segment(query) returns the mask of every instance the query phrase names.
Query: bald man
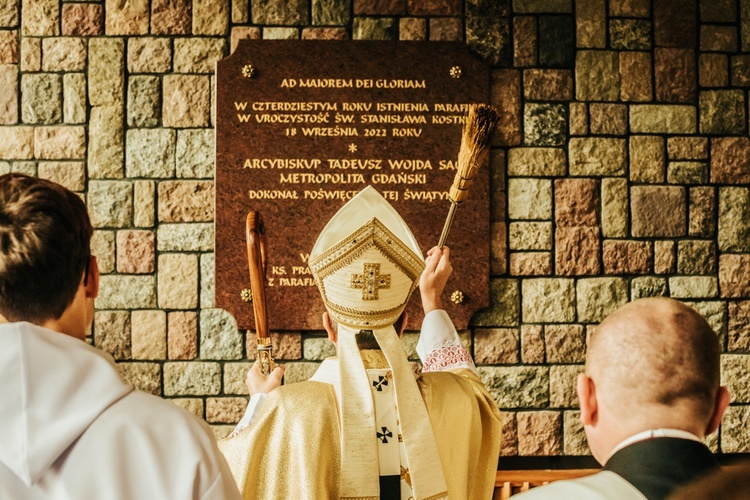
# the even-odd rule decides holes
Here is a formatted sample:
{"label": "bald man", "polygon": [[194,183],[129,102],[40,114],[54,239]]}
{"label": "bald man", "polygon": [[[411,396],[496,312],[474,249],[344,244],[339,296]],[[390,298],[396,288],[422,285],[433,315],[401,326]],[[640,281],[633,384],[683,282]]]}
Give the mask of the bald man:
{"label": "bald man", "polygon": [[716,468],[718,462],[701,440],[717,429],[729,401],[728,389],[720,385],[719,345],[717,337],[705,320],[690,307],[668,298],[649,298],[632,302],[615,311],[600,324],[589,343],[584,374],[578,375],[577,386],[582,421],[591,451],[604,470],[587,478],[556,482],[548,486],[536,488],[520,496],[524,500],[546,498],[583,500],[596,498],[639,499],[664,499],[676,488]]}

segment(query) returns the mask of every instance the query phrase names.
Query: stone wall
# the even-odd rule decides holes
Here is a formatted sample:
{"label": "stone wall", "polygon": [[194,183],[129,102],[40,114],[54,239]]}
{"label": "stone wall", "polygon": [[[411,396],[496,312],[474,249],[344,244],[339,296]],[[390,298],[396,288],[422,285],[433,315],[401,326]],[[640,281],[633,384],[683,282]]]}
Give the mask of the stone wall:
{"label": "stone wall", "polygon": [[[239,418],[245,406],[243,380],[254,341],[222,311],[213,308],[213,66],[242,38],[465,40],[492,68],[492,100],[505,116],[492,150],[492,308],[478,314],[464,338],[471,346],[483,376],[505,414],[504,455],[575,455],[588,453],[577,417],[574,377],[582,368],[587,335],[615,307],[640,296],[668,295],[686,301],[706,316],[721,338],[723,378],[734,394],[720,434],[709,438],[714,451],[750,452],[750,153],[747,89],[750,85],[750,0],[385,0],[111,0],[80,3],[55,0],[5,0],[0,3],[0,172],[19,171],[55,180],[86,197],[95,228],[94,249],[104,275],[91,342],[114,355],[124,375],[138,387],[164,397],[204,418],[223,436]],[[295,332],[276,337],[276,357],[287,362],[287,383],[305,379],[332,349],[321,332]],[[415,333],[403,339],[414,360]]]}

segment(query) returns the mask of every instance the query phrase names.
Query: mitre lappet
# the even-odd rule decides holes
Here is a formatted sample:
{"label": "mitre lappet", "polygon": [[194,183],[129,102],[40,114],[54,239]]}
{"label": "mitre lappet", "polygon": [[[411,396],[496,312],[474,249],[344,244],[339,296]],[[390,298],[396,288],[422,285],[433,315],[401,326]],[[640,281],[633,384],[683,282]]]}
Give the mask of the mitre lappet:
{"label": "mitre lappet", "polygon": [[398,212],[372,187],[367,186],[333,216],[319,236],[309,257],[309,266],[315,279],[330,317],[338,323],[338,352],[340,379],[339,396],[341,420],[341,460],[340,497],[362,499],[379,498],[379,474],[373,391],[356,340],[356,334],[371,330],[392,372],[396,403],[414,499],[433,499],[447,497],[447,490],[436,442],[425,405],[412,370],[394,327],[417,284],[425,265],[420,248],[414,236]]}

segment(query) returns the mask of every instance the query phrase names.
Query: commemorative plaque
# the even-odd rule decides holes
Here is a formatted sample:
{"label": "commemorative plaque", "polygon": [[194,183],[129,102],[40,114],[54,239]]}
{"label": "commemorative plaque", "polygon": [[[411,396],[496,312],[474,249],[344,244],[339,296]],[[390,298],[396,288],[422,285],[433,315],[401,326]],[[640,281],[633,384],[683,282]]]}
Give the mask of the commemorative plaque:
{"label": "commemorative plaque", "polygon": [[[396,208],[412,229],[424,252],[437,244],[449,207],[448,192],[455,175],[462,126],[469,103],[489,102],[489,73],[485,65],[470,54],[465,44],[453,42],[242,40],[234,53],[217,64],[216,95],[216,185],[215,302],[234,316],[240,328],[253,328],[253,318],[245,238],[245,221],[248,210],[260,211],[266,230],[267,278],[266,296],[271,331],[321,329],[322,302],[306,262],[317,237],[331,216],[365,186],[372,185]],[[448,240],[454,271],[445,291],[445,307],[459,329],[466,328],[473,313],[489,305],[489,180],[488,167],[480,168],[467,201],[460,205]],[[418,290],[407,308],[412,328],[418,328],[422,317]]]}

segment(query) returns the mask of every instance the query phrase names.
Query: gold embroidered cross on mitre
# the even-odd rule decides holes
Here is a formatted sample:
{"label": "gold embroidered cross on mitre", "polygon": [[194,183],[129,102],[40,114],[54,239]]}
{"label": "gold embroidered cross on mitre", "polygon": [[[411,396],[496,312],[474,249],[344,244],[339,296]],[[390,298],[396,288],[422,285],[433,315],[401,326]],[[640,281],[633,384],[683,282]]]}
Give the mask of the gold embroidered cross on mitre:
{"label": "gold embroidered cross on mitre", "polygon": [[378,300],[380,288],[385,289],[390,288],[391,278],[390,274],[380,275],[380,263],[364,263],[364,272],[361,274],[352,274],[351,278],[350,287],[357,289],[362,289],[362,300]]}

